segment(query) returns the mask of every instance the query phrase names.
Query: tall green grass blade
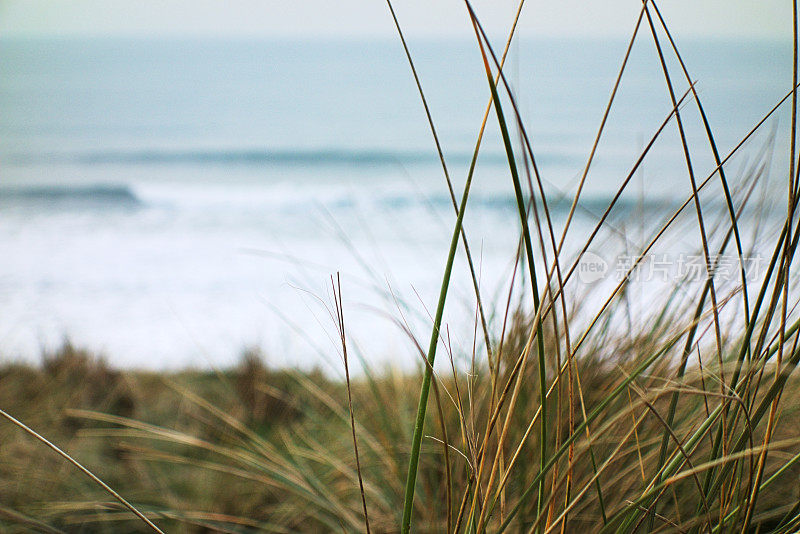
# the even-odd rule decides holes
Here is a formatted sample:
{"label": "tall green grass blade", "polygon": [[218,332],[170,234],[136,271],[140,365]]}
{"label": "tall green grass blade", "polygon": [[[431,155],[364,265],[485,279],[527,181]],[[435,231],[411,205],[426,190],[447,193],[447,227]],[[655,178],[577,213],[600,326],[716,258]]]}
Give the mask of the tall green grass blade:
{"label": "tall green grass blade", "polygon": [[406,481],[401,529],[402,534],[407,534],[410,530],[416,481],[422,437],[432,376],[432,371],[439,339],[441,325],[452,272],[453,265],[465,214],[478,154],[478,147],[475,148],[459,206],[458,214],[453,231],[442,281],[427,354],[427,364],[424,371],[410,452],[408,473]]}
{"label": "tall green grass blade", "polygon": [[[537,350],[538,354],[540,404],[542,409],[540,433],[540,466],[543,471],[546,464],[547,452],[547,431],[546,366],[544,350],[543,330],[540,309],[539,291],[536,274],[536,269],[528,221],[527,211],[509,133],[498,92],[477,26],[475,15],[467,0],[467,5],[474,25],[484,64],[501,133],[514,188],[516,203],[522,228],[523,240],[531,282],[531,288],[534,306],[534,312],[537,316],[536,323]],[[543,477],[540,482],[539,493],[537,500],[539,513],[541,513],[544,499],[544,487],[545,481]]]}

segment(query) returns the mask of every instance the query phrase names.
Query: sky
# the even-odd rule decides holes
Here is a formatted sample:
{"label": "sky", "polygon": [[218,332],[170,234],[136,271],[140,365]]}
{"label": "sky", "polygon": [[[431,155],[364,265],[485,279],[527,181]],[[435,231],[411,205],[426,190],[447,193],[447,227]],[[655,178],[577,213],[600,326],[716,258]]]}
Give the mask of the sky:
{"label": "sky", "polygon": [[[240,37],[253,36],[269,38],[393,37],[395,32],[385,0],[0,0],[0,36],[47,36],[66,35],[89,36],[183,36],[187,35]],[[766,38],[791,40],[791,0],[660,0],[659,7],[676,36],[724,38]],[[631,32],[641,5],[639,0],[530,0],[524,7],[520,27],[521,34],[527,36],[586,37],[590,36],[627,37]],[[462,0],[395,0],[393,4],[404,29],[409,35],[429,37],[470,37],[470,28]],[[507,31],[517,6],[517,0],[473,0],[473,6],[489,32],[500,33]]]}

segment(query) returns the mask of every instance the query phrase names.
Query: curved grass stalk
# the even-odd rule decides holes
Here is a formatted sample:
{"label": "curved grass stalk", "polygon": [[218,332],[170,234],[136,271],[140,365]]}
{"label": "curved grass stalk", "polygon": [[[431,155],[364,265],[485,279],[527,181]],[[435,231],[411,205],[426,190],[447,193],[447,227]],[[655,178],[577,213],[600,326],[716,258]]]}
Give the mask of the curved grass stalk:
{"label": "curved grass stalk", "polygon": [[[436,351],[446,298],[448,292],[454,259],[457,249],[459,236],[462,235],[463,220],[480,148],[487,121],[491,108],[493,99],[490,99],[486,109],[470,164],[460,203],[458,204],[457,216],[441,286],[428,350],[426,358],[427,362],[420,391],[420,399],[415,420],[414,430],[404,497],[403,515],[401,522],[401,533],[406,534],[410,531],[411,518],[413,511],[413,503],[423,429]],[[514,23],[510,32],[503,57],[504,61],[508,51],[524,1],[521,0]]]}
{"label": "curved grass stalk", "polygon": [[[426,116],[445,178],[448,190],[454,210],[458,214],[458,203],[439,139],[426,98],[409,49],[392,4],[391,0],[387,0],[387,4],[414,78]],[[469,268],[475,294],[489,362],[492,366],[492,349],[477,276],[466,232],[462,226],[460,233]],[[512,36],[514,31],[512,28]]]}
{"label": "curved grass stalk", "polygon": [[476,148],[465,184],[451,241],[439,296],[430,342],[427,353],[427,364],[424,373],[420,393],[420,398],[414,428],[405,493],[401,532],[407,534],[410,530],[411,519],[423,429],[432,376],[432,367],[434,363],[439,339],[439,334],[454,261],[462,228],[476,163],[478,150]]}
{"label": "curved grass stalk", "polygon": [[[534,313],[538,316],[536,323],[537,350],[538,354],[540,403],[542,410],[540,433],[540,465],[542,469],[546,463],[547,451],[547,441],[546,374],[542,320],[539,310],[541,306],[539,298],[535,264],[534,260],[526,207],[510,137],[497,88],[485,50],[475,14],[468,0],[465,0],[477,38],[490,88],[507,158],[510,173],[512,178],[517,206],[522,228],[523,241],[531,280],[531,288],[534,306]],[[539,513],[541,513],[544,498],[545,484],[544,478],[540,481],[539,494],[537,499]],[[476,491],[470,516],[474,514],[478,493]],[[479,471],[478,484],[482,475]]]}
{"label": "curved grass stalk", "polygon": [[153,531],[163,534],[163,531],[142,513],[119,494],[89,470],[57,446],[20,421],[0,408],[0,415],[16,426],[47,446],[82,472],[87,476],[96,484],[112,496],[137,517],[141,520]]}
{"label": "curved grass stalk", "polygon": [[[502,532],[507,529],[525,501],[544,478],[549,469],[559,460],[568,449],[570,444],[574,443],[585,431],[586,427],[601,415],[614,400],[625,391],[631,382],[645,371],[656,361],[670,350],[678,341],[681,337],[675,337],[669,341],[660,349],[642,362],[611,392],[589,413],[587,417],[564,442],[559,449],[549,457],[544,468],[533,478],[521,495],[517,503],[500,526],[497,532]],[[495,500],[489,512],[494,508]]]}

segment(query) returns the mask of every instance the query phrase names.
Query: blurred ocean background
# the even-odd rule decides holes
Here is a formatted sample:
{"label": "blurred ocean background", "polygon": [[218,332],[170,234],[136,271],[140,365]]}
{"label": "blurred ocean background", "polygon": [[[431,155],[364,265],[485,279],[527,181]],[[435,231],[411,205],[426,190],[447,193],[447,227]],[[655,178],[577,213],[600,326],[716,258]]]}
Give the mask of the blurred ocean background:
{"label": "blurred ocean background", "polygon": [[[114,365],[153,368],[225,366],[235,361],[243,347],[260,346],[272,365],[337,366],[334,323],[324,306],[330,306],[330,275],[341,270],[348,332],[354,350],[372,363],[407,366],[419,361],[398,320],[424,339],[435,304],[455,216],[422,107],[399,41],[276,41],[207,39],[0,39],[0,358],[33,360],[68,336],[75,344],[104,352]],[[627,43],[622,41],[521,39],[512,46],[507,68],[560,228],[598,127]],[[714,41],[679,42],[724,156],[791,87],[791,48],[787,43]],[[568,236],[583,238],[672,107],[652,42],[644,38],[636,45],[586,185],[584,206]],[[421,41],[410,44],[459,196],[489,94],[479,52],[473,43]],[[518,227],[511,183],[495,120],[491,114],[465,222],[488,307],[502,309],[516,250]],[[691,193],[675,124],[671,122],[629,188],[622,207],[640,205],[619,217],[619,227],[633,232]],[[770,145],[775,169],[787,158],[788,105],[726,165],[733,180]],[[472,347],[474,302],[465,263],[460,256],[447,316],[454,347]],[[714,168],[694,104],[688,101],[683,108],[699,180]],[[710,188],[704,202],[720,202],[719,189]],[[680,95],[689,86],[672,68]]]}

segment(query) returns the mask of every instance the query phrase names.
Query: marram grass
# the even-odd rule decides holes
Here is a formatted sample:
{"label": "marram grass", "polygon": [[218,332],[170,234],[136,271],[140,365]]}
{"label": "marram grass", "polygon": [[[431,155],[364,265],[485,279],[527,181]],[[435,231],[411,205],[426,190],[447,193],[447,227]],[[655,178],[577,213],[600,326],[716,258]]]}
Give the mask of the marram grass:
{"label": "marram grass", "polygon": [[[517,24],[515,19],[499,58],[468,1],[463,12],[475,29],[475,57],[487,72],[487,106],[461,197],[457,199],[419,76],[390,2],[389,6],[427,115],[456,216],[427,349],[418,343],[424,363],[417,373],[370,369],[351,377],[343,295],[348,286],[337,279],[332,291],[347,379],[340,383],[319,373],[268,369],[259,354],[248,351],[237,368],[212,372],[190,371],[160,374],[116,371],[91,354],[66,344],[37,367],[7,364],[0,369],[0,413],[13,423],[0,425],[0,527],[7,532],[139,532],[146,528],[183,532],[559,532],[795,532],[800,530],[800,377],[800,321],[793,261],[800,233],[797,203],[800,193],[795,135],[797,68],[787,65],[788,92],[727,155],[719,152],[712,124],[718,118],[707,116],[690,70],[656,3],[644,1],[565,221],[555,222],[536,162],[536,151],[502,68]],[[589,234],[578,238],[571,226],[620,85],[624,84],[629,54],[635,40],[651,39],[672,106]],[[691,193],[666,219],[652,223],[625,276],[616,286],[581,287],[576,280],[582,254],[602,245],[602,231],[612,224],[612,214],[655,142],[672,127],[677,132]],[[490,303],[481,293],[464,222],[479,153],[488,120],[496,120],[508,164],[508,188],[515,194],[520,249],[506,300]],[[631,316],[630,297],[634,272],[672,230],[693,236],[706,265],[699,285],[677,280],[648,309]],[[447,347],[448,366],[436,361],[455,256],[465,250],[475,291],[476,321],[485,338],[465,364]],[[725,165],[777,110],[790,107],[789,169],[780,169],[780,209],[767,200],[767,155],[752,162],[740,178],[731,179]],[[738,261],[736,283],[722,282],[714,258],[732,249]],[[691,146],[684,131],[695,109],[708,143]],[[759,277],[747,271],[743,256],[756,249],[767,259]],[[710,174],[700,174],[695,159],[703,153],[715,162]],[[756,214],[766,208],[780,224],[772,230]],[[704,201],[709,191],[723,200],[721,206]],[[577,244],[578,255],[566,253],[566,242]]]}

